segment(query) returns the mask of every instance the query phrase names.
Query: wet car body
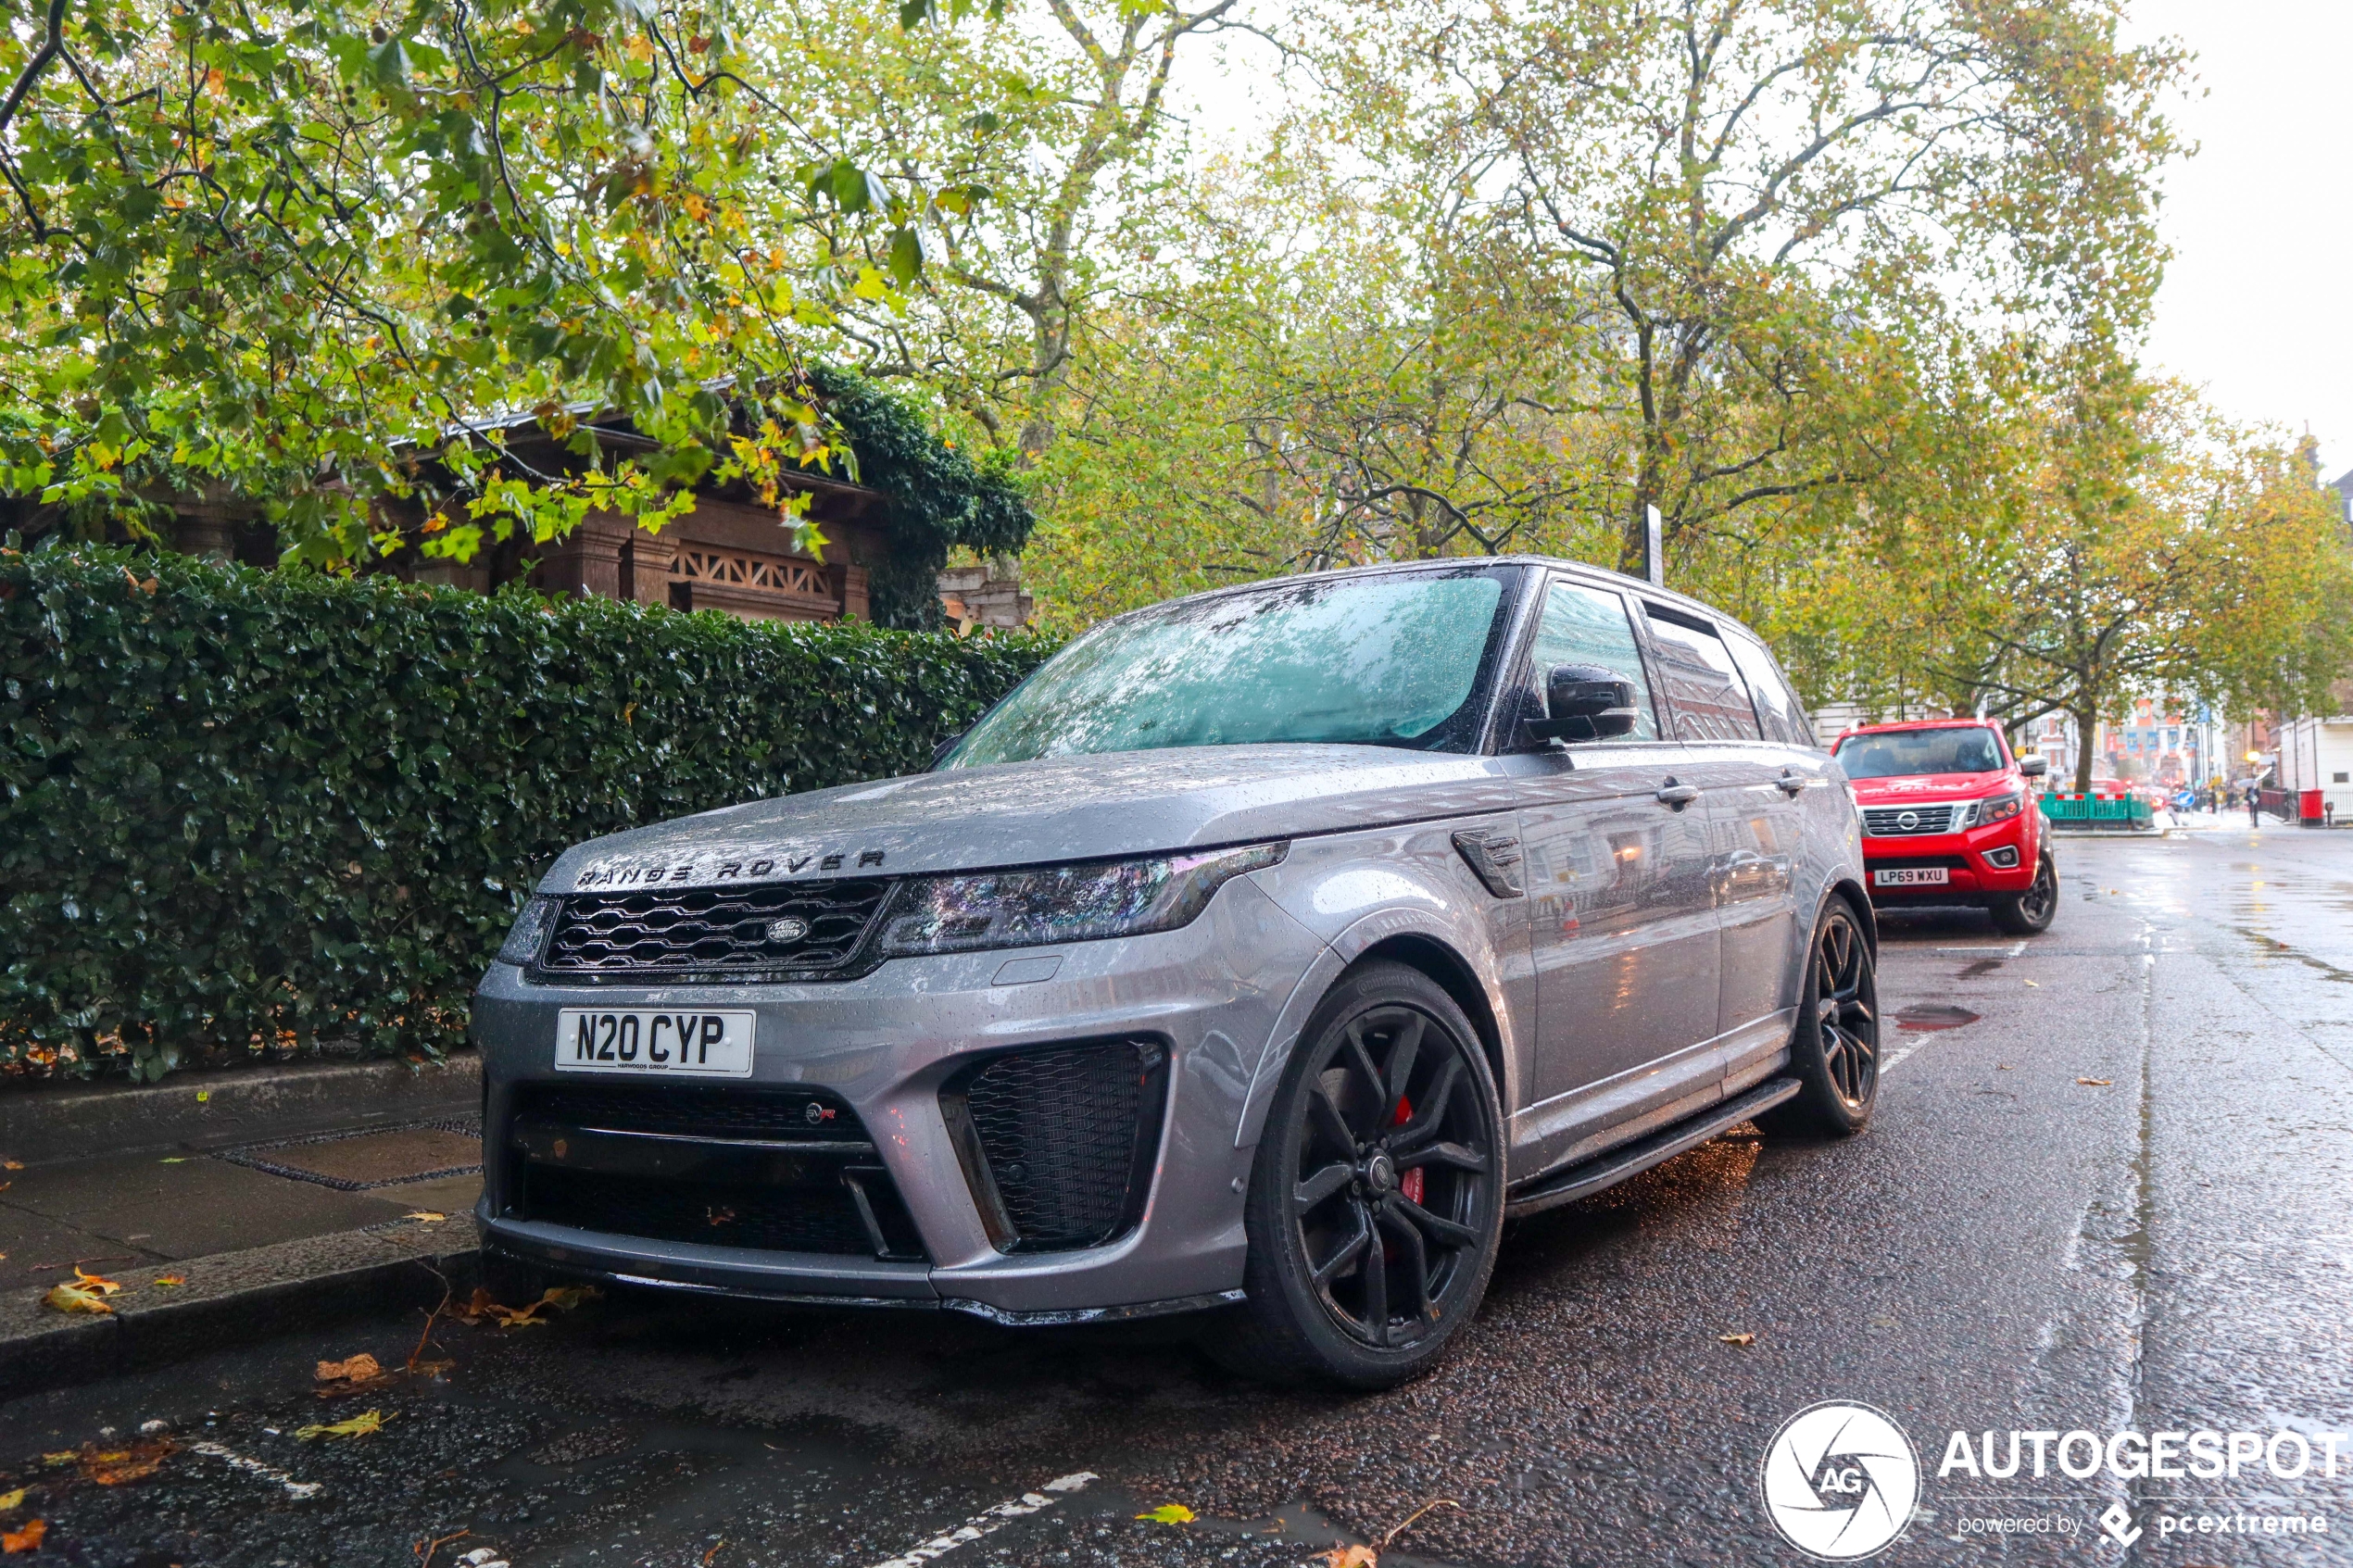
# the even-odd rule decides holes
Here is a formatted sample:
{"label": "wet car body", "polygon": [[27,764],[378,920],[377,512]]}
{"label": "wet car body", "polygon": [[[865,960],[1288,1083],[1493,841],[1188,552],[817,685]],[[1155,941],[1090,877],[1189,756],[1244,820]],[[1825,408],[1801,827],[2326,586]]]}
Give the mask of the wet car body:
{"label": "wet car body", "polygon": [[[1860,834],[1850,797],[1760,644],[1702,605],[1612,574],[1536,558],[1327,573],[1318,584],[1423,573],[1485,574],[1497,604],[1447,748],[1284,742],[1043,756],[767,799],[593,841],[564,854],[540,885],[543,930],[483,980],[472,1020],[485,1065],[485,1238],[502,1255],[627,1282],[789,1299],[951,1307],[1011,1322],[1052,1322],[1210,1307],[1242,1296],[1252,1162],[1288,1058],[1333,985],[1371,959],[1393,960],[1435,980],[1476,1025],[1505,1117],[1504,1179],[1515,1211],[1579,1196],[1781,1098],[1809,939],[1826,900],[1845,899],[1868,924]],[[891,957],[881,945],[911,900],[977,874],[1080,874],[1138,856],[1205,866],[1239,855],[1192,917],[1151,933]],[[1626,617],[1655,735],[1534,743],[1527,721],[1545,702],[1534,659],[1563,596]],[[580,1020],[649,1015],[639,1047],[749,1026],[747,1077],[659,1084],[620,1061],[581,1061]],[[802,952],[746,973],[725,934],[762,922],[808,932]],[[1695,664],[1678,645],[1702,635],[1736,646],[1745,677]],[[715,968],[675,962],[678,921],[714,937]]]}

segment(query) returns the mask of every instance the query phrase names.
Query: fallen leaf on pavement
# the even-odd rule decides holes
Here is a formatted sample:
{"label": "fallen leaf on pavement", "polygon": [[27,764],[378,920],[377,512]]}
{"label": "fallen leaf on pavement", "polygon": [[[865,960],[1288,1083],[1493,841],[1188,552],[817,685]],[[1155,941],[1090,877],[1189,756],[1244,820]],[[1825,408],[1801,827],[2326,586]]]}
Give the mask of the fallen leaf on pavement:
{"label": "fallen leaf on pavement", "polygon": [[409,1212],[401,1217],[408,1220],[431,1223],[446,1222],[448,1216],[443,1212],[420,1210]]}
{"label": "fallen leaf on pavement", "polygon": [[703,1568],[708,1568],[720,1550],[729,1544],[723,1538],[711,1546],[703,1555],[701,1562]]}
{"label": "fallen leaf on pavement", "polygon": [[2079,1077],[2076,1081],[2078,1085],[2088,1086],[2112,1086],[2112,1081],[2087,1077]]}
{"label": "fallen leaf on pavement", "polygon": [[159,1160],[160,1163],[170,1164],[185,1162],[185,1157],[167,1157]]}
{"label": "fallen leaf on pavement", "polygon": [[564,1311],[574,1310],[585,1300],[600,1298],[602,1292],[594,1286],[560,1286],[547,1288],[539,1299],[521,1308],[505,1306],[496,1301],[485,1287],[477,1286],[468,1303],[454,1313],[464,1323],[474,1324],[488,1319],[503,1327],[543,1326],[550,1320],[539,1314],[549,1310]]}
{"label": "fallen leaf on pavement", "polygon": [[24,1169],[22,1162],[12,1159],[0,1161],[0,1169],[10,1171],[19,1171]]}
{"label": "fallen leaf on pavement", "polygon": [[1139,1520],[1167,1524],[1183,1524],[1192,1522],[1196,1516],[1193,1511],[1184,1504],[1172,1502],[1164,1504],[1136,1516]]}
{"label": "fallen leaf on pavement", "polygon": [[2033,981],[2030,979],[2025,979],[2022,983],[2027,986],[2035,988],[2039,988],[2039,983]]}
{"label": "fallen leaf on pavement", "polygon": [[119,1283],[86,1272],[78,1261],[73,1267],[77,1281],[85,1287],[110,1296],[120,1292],[122,1287]]}
{"label": "fallen leaf on pavement", "polygon": [[393,1380],[371,1354],[361,1353],[343,1361],[322,1361],[316,1363],[315,1374],[318,1383],[315,1392],[319,1398],[333,1398],[388,1386]]}
{"label": "fallen leaf on pavement", "polygon": [[20,1487],[5,1494],[0,1494],[0,1512],[12,1512],[22,1506],[26,1494],[26,1489]]}
{"label": "fallen leaf on pavement", "polygon": [[372,1409],[342,1422],[332,1424],[313,1424],[298,1427],[295,1434],[298,1440],[306,1441],[322,1438],[346,1438],[373,1433],[382,1429],[385,1419],[379,1411]]}
{"label": "fallen leaf on pavement", "polygon": [[1757,1336],[1752,1332],[1718,1335],[1719,1341],[1730,1345],[1743,1347],[1753,1344]]}
{"label": "fallen leaf on pavement", "polygon": [[43,1298],[45,1305],[59,1311],[111,1315],[115,1310],[105,1300],[102,1293],[77,1283],[60,1283],[50,1289]]}
{"label": "fallen leaf on pavement", "polygon": [[27,1522],[20,1530],[0,1534],[0,1552],[14,1554],[37,1550],[40,1547],[46,1529],[45,1521],[38,1518]]}
{"label": "fallen leaf on pavement", "polygon": [[186,1284],[185,1276],[178,1274],[166,1274],[156,1277],[151,1283],[157,1286],[179,1286]]}
{"label": "fallen leaf on pavement", "polygon": [[1374,1549],[1361,1544],[1334,1549],[1324,1555],[1323,1562],[1330,1568],[1377,1568],[1378,1555]]}
{"label": "fallen leaf on pavement", "polygon": [[167,1437],[132,1445],[128,1449],[99,1451],[94,1447],[85,1448],[78,1457],[82,1477],[98,1485],[111,1486],[143,1479],[154,1474],[168,1457],[178,1451],[178,1445]]}
{"label": "fallen leaf on pavement", "polygon": [[66,1451],[44,1452],[42,1457],[44,1463],[53,1467],[72,1462],[80,1457],[78,1450],[64,1450]]}

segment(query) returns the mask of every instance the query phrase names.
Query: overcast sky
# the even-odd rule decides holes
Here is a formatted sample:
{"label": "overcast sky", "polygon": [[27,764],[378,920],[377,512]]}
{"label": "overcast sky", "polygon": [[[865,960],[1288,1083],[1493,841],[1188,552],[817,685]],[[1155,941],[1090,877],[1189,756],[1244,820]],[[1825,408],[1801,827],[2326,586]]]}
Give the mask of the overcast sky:
{"label": "overcast sky", "polygon": [[2319,438],[2325,475],[2333,480],[2353,465],[2353,195],[2346,182],[2347,154],[2353,150],[2343,84],[2353,63],[2353,4],[2333,0],[2133,0],[2133,26],[2142,37],[2177,36],[2195,53],[2203,95],[2179,107],[2179,123],[2201,152],[2169,174],[2162,228],[2173,251],[2145,358],[2152,365],[2202,385],[2221,412],[2238,420],[2271,422]]}

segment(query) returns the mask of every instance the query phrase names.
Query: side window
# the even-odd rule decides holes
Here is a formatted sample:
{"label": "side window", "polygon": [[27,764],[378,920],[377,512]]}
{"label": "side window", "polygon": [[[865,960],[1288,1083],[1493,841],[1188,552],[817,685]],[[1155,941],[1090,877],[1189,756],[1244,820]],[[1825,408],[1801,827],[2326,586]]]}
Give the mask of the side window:
{"label": "side window", "polygon": [[1541,696],[1547,671],[1558,664],[1581,663],[1602,666],[1626,677],[1632,684],[1639,718],[1629,739],[1655,740],[1660,737],[1656,709],[1624,600],[1615,593],[1555,580],[1550,584],[1531,651],[1533,690]]}
{"label": "side window", "polygon": [[1667,697],[1672,709],[1675,738],[1687,741],[1762,739],[1755,710],[1725,642],[1711,629],[1702,629],[1655,608],[1648,617],[1654,647],[1660,657]]}
{"label": "side window", "polygon": [[1748,685],[1765,739],[1810,747],[1816,745],[1806,715],[1768,651],[1760,644],[1735,632],[1728,631],[1724,640]]}

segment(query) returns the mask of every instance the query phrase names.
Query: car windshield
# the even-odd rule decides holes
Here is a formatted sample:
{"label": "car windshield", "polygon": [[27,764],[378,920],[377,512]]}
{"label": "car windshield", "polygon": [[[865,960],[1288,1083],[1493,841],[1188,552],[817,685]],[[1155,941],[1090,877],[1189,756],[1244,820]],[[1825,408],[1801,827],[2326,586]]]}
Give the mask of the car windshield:
{"label": "car windshield", "polygon": [[1269,742],[1372,744],[1466,751],[1477,741],[1470,704],[1504,598],[1503,572],[1489,568],[1303,581],[1175,605],[1121,619],[1089,633],[1048,662],[969,733],[942,765],[956,768],[1066,755]]}
{"label": "car windshield", "polygon": [[1993,732],[1974,726],[1850,735],[1843,739],[1833,754],[1851,779],[1998,771],[2005,766]]}

